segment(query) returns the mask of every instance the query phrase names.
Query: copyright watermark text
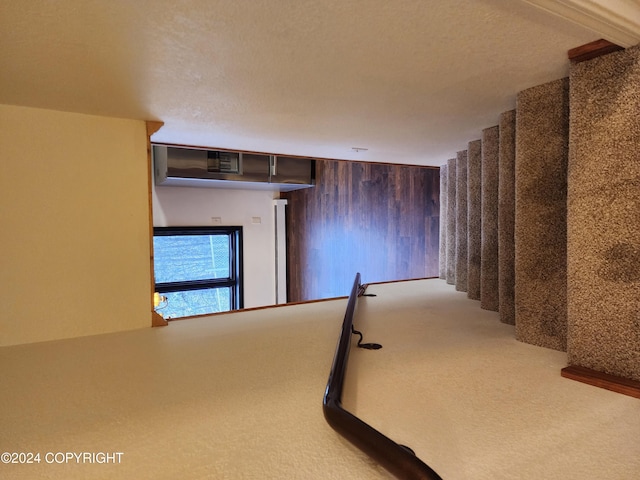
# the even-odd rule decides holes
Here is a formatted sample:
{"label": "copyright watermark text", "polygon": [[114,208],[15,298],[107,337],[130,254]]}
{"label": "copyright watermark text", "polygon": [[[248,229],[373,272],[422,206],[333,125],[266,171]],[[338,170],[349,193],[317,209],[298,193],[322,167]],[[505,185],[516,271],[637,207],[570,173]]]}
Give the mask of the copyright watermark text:
{"label": "copyright watermark text", "polygon": [[124,452],[47,452],[43,453],[39,452],[4,452],[0,454],[0,462],[3,464],[38,464],[42,463],[49,464],[120,464],[123,458]]}

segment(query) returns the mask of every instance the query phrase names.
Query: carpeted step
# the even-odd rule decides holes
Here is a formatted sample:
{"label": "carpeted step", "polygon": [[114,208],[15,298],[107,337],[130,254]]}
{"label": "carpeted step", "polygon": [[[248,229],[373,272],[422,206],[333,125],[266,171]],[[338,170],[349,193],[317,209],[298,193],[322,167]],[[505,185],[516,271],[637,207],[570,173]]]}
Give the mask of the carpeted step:
{"label": "carpeted step", "polygon": [[447,160],[447,215],[447,242],[446,249],[447,266],[446,283],[448,284],[455,285],[456,249],[456,158]]}
{"label": "carpeted step", "polygon": [[640,45],[571,66],[571,114],[568,205],[568,359],[569,363],[629,379],[640,381]]}
{"label": "carpeted step", "polygon": [[467,252],[467,246],[468,242],[467,235],[467,150],[457,152],[456,165],[456,210],[457,214],[456,225],[456,280],[455,285],[457,291],[467,292],[467,271],[468,267],[467,262],[468,257]]}
{"label": "carpeted step", "polygon": [[439,231],[439,278],[446,279],[447,271],[447,249],[446,245],[447,239],[447,202],[448,194],[447,181],[448,177],[447,172],[447,165],[445,164],[440,166],[440,190],[439,194],[440,202]]}
{"label": "carpeted step", "polygon": [[567,173],[569,114],[568,79],[565,78],[522,91],[517,95],[516,132],[516,181],[515,242],[516,250],[515,273],[515,288],[516,338],[523,342],[560,350],[566,350],[567,323],[566,222],[566,177]]}
{"label": "carpeted step", "polygon": [[498,214],[498,259],[499,305],[500,321],[507,324],[515,325],[515,243],[514,239],[515,219],[515,144],[516,114],[515,109],[504,113],[500,117],[499,169]]}
{"label": "carpeted step", "polygon": [[499,126],[483,129],[482,136],[482,194],[481,255],[481,308],[494,311],[499,311],[498,264],[498,193],[499,171]]}
{"label": "carpeted step", "polygon": [[482,145],[481,140],[476,140],[468,143],[467,165],[468,163],[467,176],[467,207],[468,213],[467,228],[468,246],[467,253],[468,257],[467,280],[468,289],[467,296],[471,299],[480,300],[481,290],[480,274],[481,268],[481,182],[482,161],[481,154]]}

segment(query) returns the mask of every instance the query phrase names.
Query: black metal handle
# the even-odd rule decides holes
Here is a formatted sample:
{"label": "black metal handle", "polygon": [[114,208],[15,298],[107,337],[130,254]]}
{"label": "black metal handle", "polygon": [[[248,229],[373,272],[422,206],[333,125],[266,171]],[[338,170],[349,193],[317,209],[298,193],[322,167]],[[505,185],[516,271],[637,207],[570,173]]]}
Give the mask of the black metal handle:
{"label": "black metal handle", "polygon": [[360,283],[360,273],[357,272],[348,302],[342,328],[323,400],[323,410],[325,418],[330,426],[357,447],[398,478],[409,480],[442,480],[438,474],[420,459],[407,447],[398,444],[343,408],[341,404],[341,399],[351,341],[353,318],[359,294],[364,292]]}

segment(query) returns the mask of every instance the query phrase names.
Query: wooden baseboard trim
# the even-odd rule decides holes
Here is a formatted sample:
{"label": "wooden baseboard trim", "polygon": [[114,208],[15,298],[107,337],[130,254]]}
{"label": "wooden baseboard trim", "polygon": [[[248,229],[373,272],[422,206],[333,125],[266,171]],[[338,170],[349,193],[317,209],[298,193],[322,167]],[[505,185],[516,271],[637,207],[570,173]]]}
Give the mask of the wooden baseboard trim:
{"label": "wooden baseboard trim", "polygon": [[569,366],[561,369],[561,376],[567,378],[591,385],[634,397],[640,399],[640,381],[633,380],[608,374],[587,368],[578,366]]}
{"label": "wooden baseboard trim", "polygon": [[568,58],[573,63],[577,63],[585,61],[620,50],[624,50],[623,47],[603,39],[601,39],[572,49],[568,51]]}

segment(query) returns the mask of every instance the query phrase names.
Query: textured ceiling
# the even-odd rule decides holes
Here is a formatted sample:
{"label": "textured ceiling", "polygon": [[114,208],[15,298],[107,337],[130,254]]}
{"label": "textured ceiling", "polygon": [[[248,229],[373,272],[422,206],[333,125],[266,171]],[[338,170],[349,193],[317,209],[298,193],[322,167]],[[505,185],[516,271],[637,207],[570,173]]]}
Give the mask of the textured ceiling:
{"label": "textured ceiling", "polygon": [[[480,135],[482,129],[497,124],[499,113],[514,107],[516,91],[568,75],[567,50],[603,36],[518,0],[132,0],[0,0],[0,103],[165,122],[165,126],[152,137],[160,142],[331,158],[439,165]],[[364,147],[369,149],[355,154],[351,147]]]}

